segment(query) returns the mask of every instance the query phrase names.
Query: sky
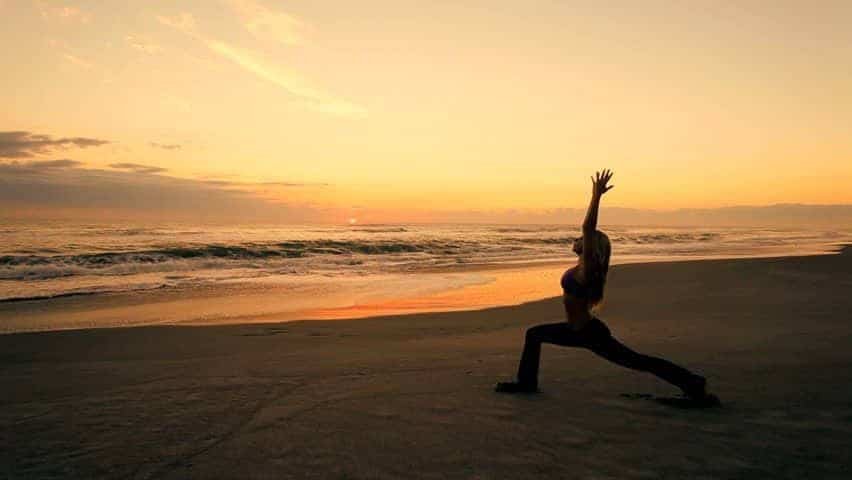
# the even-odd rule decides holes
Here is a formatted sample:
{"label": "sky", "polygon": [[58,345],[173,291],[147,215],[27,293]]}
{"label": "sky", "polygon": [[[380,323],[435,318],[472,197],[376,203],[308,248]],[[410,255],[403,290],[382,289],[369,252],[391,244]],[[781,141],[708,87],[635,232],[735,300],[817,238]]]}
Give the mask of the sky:
{"label": "sky", "polygon": [[0,0],[0,157],[0,218],[235,219],[303,222],[540,221],[566,209],[582,209],[588,201],[591,173],[604,167],[615,171],[614,187],[604,204],[625,209],[688,210],[780,204],[852,205],[852,2],[841,0],[548,1],[542,0],[296,0],[103,1]]}

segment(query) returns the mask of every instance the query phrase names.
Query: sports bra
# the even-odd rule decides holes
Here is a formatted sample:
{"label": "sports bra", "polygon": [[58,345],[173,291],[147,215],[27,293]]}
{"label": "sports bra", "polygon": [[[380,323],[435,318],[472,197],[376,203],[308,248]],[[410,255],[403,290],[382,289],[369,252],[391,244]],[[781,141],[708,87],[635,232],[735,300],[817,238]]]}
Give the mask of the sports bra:
{"label": "sports bra", "polygon": [[561,278],[561,285],[565,294],[569,294],[575,297],[582,298],[591,298],[591,293],[588,287],[578,282],[574,276],[575,266],[573,268],[566,270]]}

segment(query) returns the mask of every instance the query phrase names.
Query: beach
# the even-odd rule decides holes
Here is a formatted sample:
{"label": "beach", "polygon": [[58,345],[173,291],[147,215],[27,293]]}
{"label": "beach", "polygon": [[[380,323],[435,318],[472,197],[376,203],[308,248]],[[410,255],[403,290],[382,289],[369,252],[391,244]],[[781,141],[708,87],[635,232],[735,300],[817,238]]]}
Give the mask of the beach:
{"label": "beach", "polygon": [[539,395],[515,396],[493,393],[493,383],[513,377],[526,327],[564,319],[559,297],[481,310],[274,323],[274,318],[258,318],[265,323],[88,329],[0,335],[0,478],[508,478],[693,478],[839,479],[850,477],[852,421],[852,252],[848,247],[837,255],[647,263],[613,266],[600,315],[618,339],[640,352],[665,357],[706,376],[724,406],[711,409],[682,408],[658,400],[678,396],[676,389],[651,376],[612,365],[585,350],[544,346]]}

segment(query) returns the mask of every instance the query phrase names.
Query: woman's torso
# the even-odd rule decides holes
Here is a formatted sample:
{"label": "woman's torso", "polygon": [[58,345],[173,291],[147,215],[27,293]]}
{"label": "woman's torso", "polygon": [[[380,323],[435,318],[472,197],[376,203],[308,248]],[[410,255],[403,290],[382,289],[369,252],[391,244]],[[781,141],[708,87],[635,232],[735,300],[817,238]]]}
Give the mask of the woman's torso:
{"label": "woman's torso", "polygon": [[566,321],[576,330],[582,329],[593,317],[590,311],[590,297],[591,293],[589,289],[583,282],[579,265],[565,271],[560,281],[563,291],[563,302],[565,307],[566,317]]}

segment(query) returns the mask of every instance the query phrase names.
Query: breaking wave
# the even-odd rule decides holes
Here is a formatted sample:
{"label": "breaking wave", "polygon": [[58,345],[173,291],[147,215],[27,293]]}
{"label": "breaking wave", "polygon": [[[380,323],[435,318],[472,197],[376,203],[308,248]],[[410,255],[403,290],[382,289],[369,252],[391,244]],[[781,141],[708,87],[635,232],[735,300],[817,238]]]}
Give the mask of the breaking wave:
{"label": "breaking wave", "polygon": [[438,240],[414,242],[394,241],[359,241],[307,240],[260,244],[234,245],[207,245],[165,248],[135,251],[104,252],[68,255],[0,255],[0,280],[19,280],[52,278],[85,274],[124,274],[151,271],[193,268],[222,268],[247,266],[243,261],[255,261],[293,259],[321,256],[413,254],[420,253],[432,256],[455,255],[476,250],[476,245],[471,242]]}
{"label": "breaking wave", "polygon": [[[417,271],[464,264],[505,264],[573,259],[571,244],[580,233],[578,228],[554,225],[527,226],[449,225],[444,226],[394,225],[375,225],[351,227],[271,227],[229,226],[220,228],[187,225],[150,227],[118,226],[67,226],[63,228],[40,226],[0,229],[0,299],[58,295],[85,290],[113,291],[179,283],[283,275],[343,275]],[[615,227],[606,229],[613,243],[614,261],[648,261],[707,257],[791,254],[807,249],[819,250],[852,238],[852,233],[759,229],[692,229]]]}

